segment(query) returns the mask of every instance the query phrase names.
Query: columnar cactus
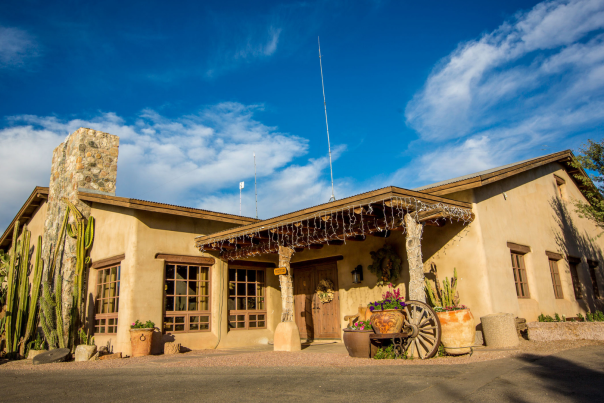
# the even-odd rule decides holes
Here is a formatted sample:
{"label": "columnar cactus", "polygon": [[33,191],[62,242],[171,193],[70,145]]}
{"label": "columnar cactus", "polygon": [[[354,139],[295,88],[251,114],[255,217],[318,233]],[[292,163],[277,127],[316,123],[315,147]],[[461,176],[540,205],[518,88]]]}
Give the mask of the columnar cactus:
{"label": "columnar cactus", "polygon": [[25,224],[21,236],[21,248],[19,264],[18,279],[16,279],[18,283],[18,287],[14,302],[17,306],[16,314],[14,315],[15,321],[15,325],[13,331],[13,342],[12,349],[16,353],[23,329],[22,323],[24,314],[28,303],[28,287],[29,283],[28,279],[29,259],[29,252],[31,232],[27,230],[27,226]]}
{"label": "columnar cactus", "polygon": [[7,354],[12,354],[14,348],[13,341],[13,322],[14,302],[14,298],[16,286],[15,279],[17,267],[16,267],[18,251],[18,236],[20,223],[18,219],[15,223],[13,231],[13,241],[10,254],[10,261],[8,269],[7,288],[6,303],[7,303],[5,327],[5,334],[7,349],[6,347]]}
{"label": "columnar cactus", "polygon": [[42,238],[40,235],[37,242],[36,257],[34,269],[33,281],[31,289],[31,294],[29,304],[28,315],[25,333],[20,346],[20,355],[24,357],[25,347],[28,341],[33,336],[35,324],[37,318],[39,294],[41,283],[43,268],[43,262],[41,257],[42,245]]}
{"label": "columnar cactus", "polygon": [[50,291],[51,286],[49,282],[44,282],[43,295],[40,304],[40,323],[46,340],[50,349],[55,349],[58,345],[55,316],[56,314],[55,297]]}

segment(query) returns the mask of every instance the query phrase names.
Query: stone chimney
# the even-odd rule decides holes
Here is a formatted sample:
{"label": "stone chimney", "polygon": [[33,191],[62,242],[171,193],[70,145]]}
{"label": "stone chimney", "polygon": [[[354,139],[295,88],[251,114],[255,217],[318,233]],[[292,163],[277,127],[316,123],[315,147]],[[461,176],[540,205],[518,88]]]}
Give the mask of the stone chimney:
{"label": "stone chimney", "polygon": [[[47,278],[51,259],[58,244],[61,249],[62,243],[58,238],[62,222],[66,209],[66,204],[61,200],[65,198],[72,202],[87,219],[90,215],[90,206],[78,199],[78,190],[111,195],[115,195],[119,140],[118,136],[85,128],[80,128],[70,135],[53,151],[47,211],[43,239],[44,278]],[[60,273],[63,277],[63,305],[72,307],[72,287],[76,264],[76,241],[65,235],[65,245],[56,264],[55,274]]]}

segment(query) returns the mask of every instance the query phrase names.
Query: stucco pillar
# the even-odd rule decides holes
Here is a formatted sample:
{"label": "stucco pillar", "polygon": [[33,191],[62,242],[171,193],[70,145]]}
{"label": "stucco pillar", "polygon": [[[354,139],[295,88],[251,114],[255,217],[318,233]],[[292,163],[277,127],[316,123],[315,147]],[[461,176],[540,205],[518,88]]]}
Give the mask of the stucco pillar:
{"label": "stucco pillar", "polygon": [[423,224],[416,221],[412,214],[406,214],[404,218],[406,227],[406,251],[408,260],[410,277],[409,286],[409,299],[425,302],[424,279],[423,262],[421,248],[421,241],[423,230]]}
{"label": "stucco pillar", "polygon": [[294,320],[294,308],[293,283],[290,262],[294,250],[290,248],[279,246],[279,267],[283,267],[287,269],[287,274],[278,276],[281,288],[282,310],[281,324],[279,323],[275,331],[274,338],[274,351],[300,351],[301,349],[299,330]]}
{"label": "stucco pillar", "polygon": [[282,315],[281,322],[288,322],[293,320],[294,310],[293,287],[292,275],[290,265],[290,261],[293,254],[294,250],[283,246],[279,246],[279,267],[283,267],[287,269],[287,273],[284,275],[280,275],[279,278],[281,288],[282,308]]}

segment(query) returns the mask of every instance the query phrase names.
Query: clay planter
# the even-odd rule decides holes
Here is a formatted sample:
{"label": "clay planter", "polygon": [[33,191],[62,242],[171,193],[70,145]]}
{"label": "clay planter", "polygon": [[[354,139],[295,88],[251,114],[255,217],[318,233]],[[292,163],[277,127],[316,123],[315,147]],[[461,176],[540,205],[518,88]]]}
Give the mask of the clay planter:
{"label": "clay planter", "polygon": [[[435,312],[439,319],[441,326],[441,341],[447,354],[456,355],[470,353],[470,347],[474,345],[476,331],[473,316],[468,308],[461,310],[442,312]],[[458,348],[460,347],[468,347],[466,348]]]}
{"label": "clay planter", "polygon": [[130,333],[131,347],[132,350],[131,355],[132,357],[145,356],[150,355],[151,350],[152,338],[153,333],[155,329],[153,328],[140,328],[136,329],[130,329]]}
{"label": "clay planter", "polygon": [[393,310],[374,311],[371,316],[370,321],[375,333],[380,334],[385,334],[400,333],[403,325],[404,318],[404,314],[399,310],[391,309]]}
{"label": "clay planter", "polygon": [[343,341],[348,352],[351,357],[364,358],[370,358],[371,346],[369,336],[374,333],[373,330],[358,330],[344,329]]}

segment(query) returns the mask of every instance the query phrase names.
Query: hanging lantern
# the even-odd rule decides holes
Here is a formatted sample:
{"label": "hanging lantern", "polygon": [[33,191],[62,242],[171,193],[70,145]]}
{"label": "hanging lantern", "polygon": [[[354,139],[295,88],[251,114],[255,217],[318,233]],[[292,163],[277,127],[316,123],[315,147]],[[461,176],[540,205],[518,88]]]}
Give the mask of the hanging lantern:
{"label": "hanging lantern", "polygon": [[353,280],[353,284],[358,284],[362,282],[363,280],[363,276],[362,265],[358,265],[352,272],[351,270]]}

